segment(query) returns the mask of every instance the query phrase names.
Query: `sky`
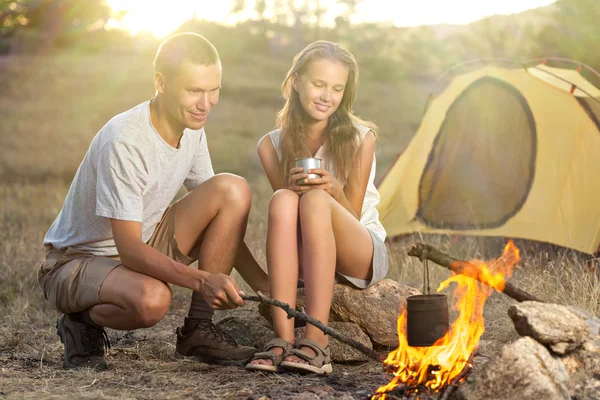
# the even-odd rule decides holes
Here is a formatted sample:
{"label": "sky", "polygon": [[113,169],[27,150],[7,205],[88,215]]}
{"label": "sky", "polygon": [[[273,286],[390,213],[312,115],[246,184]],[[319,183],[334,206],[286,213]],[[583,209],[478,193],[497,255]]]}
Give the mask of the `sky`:
{"label": "sky", "polygon": [[[352,20],[358,22],[366,21],[391,23],[397,26],[412,26],[447,23],[452,24],[466,24],[490,15],[516,13],[553,3],[554,0],[394,0],[362,0],[357,9],[358,16]],[[120,25],[134,34],[145,31],[150,32],[159,37],[164,37],[194,15],[198,18],[221,22],[227,24],[235,23],[236,17],[228,15],[235,0],[167,0],[159,1],[137,0],[108,0],[109,5],[116,11],[124,11],[126,14]],[[325,19],[332,19],[344,9],[333,0],[320,0],[320,5],[326,9]],[[240,18],[254,18],[254,0],[247,0],[248,9],[240,14]]]}

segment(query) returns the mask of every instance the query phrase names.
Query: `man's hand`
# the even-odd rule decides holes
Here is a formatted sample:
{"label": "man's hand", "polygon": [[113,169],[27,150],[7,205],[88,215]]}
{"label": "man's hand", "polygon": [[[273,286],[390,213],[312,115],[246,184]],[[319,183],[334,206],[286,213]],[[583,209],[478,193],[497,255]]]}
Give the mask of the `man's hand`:
{"label": "man's hand", "polygon": [[246,304],[240,296],[244,294],[239,288],[237,284],[233,278],[227,275],[220,273],[215,274],[209,274],[207,278],[201,282],[201,293],[209,306],[215,309],[233,309]]}

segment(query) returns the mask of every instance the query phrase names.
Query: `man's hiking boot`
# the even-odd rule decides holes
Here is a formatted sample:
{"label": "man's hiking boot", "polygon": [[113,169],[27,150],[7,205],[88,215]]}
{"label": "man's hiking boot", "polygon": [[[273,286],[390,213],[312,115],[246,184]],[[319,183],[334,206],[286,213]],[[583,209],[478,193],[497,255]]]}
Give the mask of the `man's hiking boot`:
{"label": "man's hiking boot", "polygon": [[104,359],[105,347],[111,348],[107,334],[103,327],[89,325],[81,322],[75,321],[66,314],[64,314],[59,317],[56,325],[58,334],[64,346],[64,367],[68,369],[89,368],[99,371],[108,369],[108,365]]}
{"label": "man's hiking boot", "polygon": [[176,332],[177,336],[176,349],[177,355],[187,357],[193,357],[202,362],[226,365],[245,365],[254,355],[258,350],[248,346],[239,346],[231,336],[221,330],[209,320],[195,320],[186,318],[186,322],[184,327],[177,328]]}

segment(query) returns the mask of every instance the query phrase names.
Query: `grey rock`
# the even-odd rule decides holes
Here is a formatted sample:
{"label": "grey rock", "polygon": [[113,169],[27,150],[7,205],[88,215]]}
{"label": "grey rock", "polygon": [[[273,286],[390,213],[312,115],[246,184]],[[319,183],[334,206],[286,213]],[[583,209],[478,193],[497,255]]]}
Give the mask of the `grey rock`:
{"label": "grey rock", "polygon": [[600,338],[588,341],[578,350],[578,352],[583,360],[586,371],[594,378],[600,380]]}
{"label": "grey rock", "polygon": [[550,346],[555,353],[562,355],[577,348],[590,337],[590,330],[588,325],[584,320],[574,313],[567,306],[528,301],[511,306],[508,311],[508,314],[511,318],[518,333],[522,336],[529,336],[535,339],[539,342]]}
{"label": "grey rock", "polygon": [[585,367],[585,362],[579,350],[570,353],[561,358],[563,364],[569,375],[569,380],[567,384],[568,389],[573,397],[583,387],[585,387],[592,378],[590,374]]}
{"label": "grey rock", "polygon": [[253,318],[248,318],[233,316],[222,318],[216,325],[235,339],[238,344],[246,346],[251,346],[261,350],[268,341],[275,337],[275,335],[270,326],[267,325],[264,321]]}
{"label": "grey rock", "polygon": [[568,306],[569,310],[573,313],[578,316],[585,321],[588,325],[590,330],[590,334],[593,336],[600,336],[600,318],[595,317],[593,314],[588,311],[576,308],[577,307]]}
{"label": "grey rock", "polygon": [[389,279],[385,279],[370,287],[362,290],[343,285],[335,285],[331,312],[333,320],[356,323],[370,338],[374,345],[394,348],[398,347],[397,321],[400,311],[406,307],[406,297],[420,293],[417,289],[404,285]]}
{"label": "grey rock", "polygon": [[[330,337],[331,356],[333,362],[344,363],[353,363],[369,361],[370,358],[354,348],[334,338]],[[338,332],[349,338],[355,340],[370,349],[372,349],[372,345],[368,336],[361,330],[359,326],[353,323],[341,322],[330,322],[329,326]],[[295,330],[296,341],[297,340],[304,337],[305,327],[300,327]]]}
{"label": "grey rock", "polygon": [[590,380],[581,383],[577,385],[574,391],[573,396],[573,400],[600,400],[600,380],[594,380]]}
{"label": "grey rock", "polygon": [[522,400],[536,399],[555,400],[571,398],[567,387],[568,377],[567,372],[560,359],[553,357],[547,349],[530,337],[523,337],[512,343],[504,346],[498,355],[471,373],[456,394],[456,398],[463,400],[488,399],[507,399]]}
{"label": "grey rock", "polygon": [[565,342],[561,342],[561,343],[554,344],[550,344],[549,346],[552,351],[556,354],[560,355],[564,355],[570,351],[573,350],[573,345]]}

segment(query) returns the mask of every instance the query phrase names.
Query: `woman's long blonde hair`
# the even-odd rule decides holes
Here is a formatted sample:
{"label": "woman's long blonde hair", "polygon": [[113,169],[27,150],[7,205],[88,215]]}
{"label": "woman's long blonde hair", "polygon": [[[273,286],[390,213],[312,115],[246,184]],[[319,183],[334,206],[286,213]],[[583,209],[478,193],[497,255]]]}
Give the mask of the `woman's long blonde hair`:
{"label": "woman's long blonde hair", "polygon": [[329,118],[324,134],[324,144],[325,157],[332,164],[337,179],[344,183],[347,179],[355,155],[360,143],[358,130],[356,124],[368,126],[376,135],[378,131],[374,124],[362,120],[352,113],[352,106],[355,98],[359,72],[355,58],[349,51],[334,43],[327,41],[316,41],[309,45],[296,55],[282,85],[282,92],[285,102],[277,117],[277,127],[281,129],[280,144],[282,158],[280,163],[282,175],[286,181],[290,169],[294,167],[296,158],[309,156],[306,152],[306,130],[307,114],[300,101],[299,95],[292,85],[294,76],[298,77],[306,71],[311,62],[323,59],[341,63],[348,68],[349,74],[342,99],[337,109]]}

